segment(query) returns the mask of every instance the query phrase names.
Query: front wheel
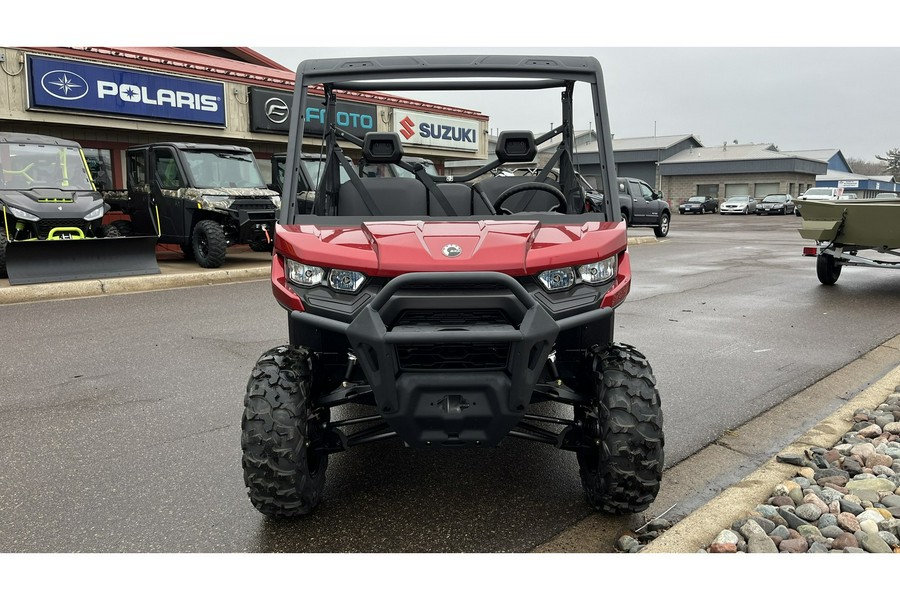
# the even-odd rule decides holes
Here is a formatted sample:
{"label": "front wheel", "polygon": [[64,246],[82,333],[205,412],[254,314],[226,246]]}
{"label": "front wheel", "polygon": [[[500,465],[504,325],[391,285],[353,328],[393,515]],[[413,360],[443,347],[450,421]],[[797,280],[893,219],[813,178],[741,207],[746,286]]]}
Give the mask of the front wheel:
{"label": "front wheel", "polygon": [[655,378],[646,357],[632,347],[624,344],[614,344],[607,348],[594,350],[590,365],[594,397],[588,406],[576,406],[575,418],[582,423],[582,445],[576,452],[582,484],[589,504],[595,509],[614,514],[636,513],[646,510],[656,498],[659,490],[664,463],[663,417]]}
{"label": "front wheel", "polygon": [[197,223],[192,234],[192,248],[197,264],[204,268],[218,268],[225,262],[227,247],[227,242],[222,228],[217,222],[210,220],[204,220]]}
{"label": "front wheel", "polygon": [[838,264],[834,257],[829,254],[820,254],[817,258],[817,275],[820,282],[825,285],[833,285],[838,279],[842,269],[842,265]]}
{"label": "front wheel", "polygon": [[106,225],[101,225],[97,231],[97,238],[110,238],[123,237],[120,231],[115,224],[108,224]]}
{"label": "front wheel", "polygon": [[242,466],[249,497],[254,507],[265,515],[278,518],[303,516],[314,510],[319,504],[324,486],[328,456],[314,448],[329,420],[328,408],[315,410],[310,399],[313,369],[313,355],[307,348],[280,345],[263,354],[256,363],[247,385],[241,427]]}
{"label": "front wheel", "polygon": [[670,221],[670,214],[666,212],[661,214],[659,220],[658,225],[654,228],[654,232],[657,237],[666,237],[668,233],[669,229]]}
{"label": "front wheel", "polygon": [[699,211],[700,216],[701,215],[705,214],[705,210],[702,206]]}
{"label": "front wheel", "polygon": [[249,242],[249,246],[252,251],[257,252],[263,252],[272,253],[275,244],[264,239],[260,240],[254,240]]}
{"label": "front wheel", "polygon": [[8,276],[6,264],[6,250],[8,242],[7,238],[4,231],[0,229],[0,278],[5,278]]}

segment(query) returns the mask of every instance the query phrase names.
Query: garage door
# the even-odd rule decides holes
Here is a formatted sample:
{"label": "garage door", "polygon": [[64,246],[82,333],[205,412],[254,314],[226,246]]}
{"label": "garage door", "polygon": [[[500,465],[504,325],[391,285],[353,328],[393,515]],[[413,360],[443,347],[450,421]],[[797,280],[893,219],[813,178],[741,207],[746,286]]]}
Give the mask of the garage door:
{"label": "garage door", "polygon": [[725,196],[726,198],[734,196],[749,195],[749,184],[725,184]]}
{"label": "garage door", "polygon": [[779,193],[779,183],[759,183],[755,185],[755,197],[760,198],[764,197],[769,194],[775,194]]}

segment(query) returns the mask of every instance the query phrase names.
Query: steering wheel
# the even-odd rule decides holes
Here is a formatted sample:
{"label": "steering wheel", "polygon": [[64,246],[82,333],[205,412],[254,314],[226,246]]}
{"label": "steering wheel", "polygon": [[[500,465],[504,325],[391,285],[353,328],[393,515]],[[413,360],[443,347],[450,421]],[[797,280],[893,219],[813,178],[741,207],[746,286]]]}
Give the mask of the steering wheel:
{"label": "steering wheel", "polygon": [[548,192],[555,196],[558,201],[557,205],[550,210],[564,214],[568,212],[568,205],[566,197],[560,189],[547,183],[539,182],[526,182],[511,187],[502,192],[493,203],[493,208],[498,214],[502,211],[506,214],[513,214],[507,209],[501,209],[502,204],[513,195],[523,192],[531,190],[543,191]]}

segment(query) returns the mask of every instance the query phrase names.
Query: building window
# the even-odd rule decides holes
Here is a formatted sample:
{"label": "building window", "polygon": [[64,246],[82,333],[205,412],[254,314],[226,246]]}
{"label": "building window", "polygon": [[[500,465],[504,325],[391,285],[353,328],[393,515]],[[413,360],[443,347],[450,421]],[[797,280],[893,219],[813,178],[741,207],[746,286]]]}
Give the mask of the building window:
{"label": "building window", "polygon": [[749,184],[725,184],[725,196],[726,198],[734,196],[745,196],[749,195]]}
{"label": "building window", "polygon": [[789,184],[789,191],[788,193],[793,196],[794,195],[795,185],[793,182]]}
{"label": "building window", "polygon": [[719,184],[697,184],[697,196],[709,196],[714,198],[718,198],[718,194]]}
{"label": "building window", "polygon": [[779,185],[776,181],[776,183],[759,183],[755,184],[754,197],[758,198],[762,198],[770,194],[775,194],[779,193]]}
{"label": "building window", "polygon": [[103,149],[83,148],[84,155],[92,178],[96,188],[99,190],[107,190],[112,188],[113,177],[111,151],[107,149]]}

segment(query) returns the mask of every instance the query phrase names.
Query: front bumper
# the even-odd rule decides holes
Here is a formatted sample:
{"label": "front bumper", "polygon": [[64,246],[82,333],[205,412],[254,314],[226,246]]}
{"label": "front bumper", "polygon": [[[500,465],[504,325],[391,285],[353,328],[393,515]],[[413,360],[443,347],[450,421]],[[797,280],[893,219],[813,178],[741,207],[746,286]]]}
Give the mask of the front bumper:
{"label": "front bumper", "polygon": [[[292,343],[312,334],[320,339],[337,335],[345,337],[372,390],[377,409],[388,425],[410,446],[495,446],[517,425],[525,413],[557,338],[597,327],[611,335],[613,309],[600,307],[556,319],[514,278],[498,272],[408,273],[388,281],[349,323],[302,311],[290,312]],[[464,311],[478,318],[442,320],[426,316]]]}

